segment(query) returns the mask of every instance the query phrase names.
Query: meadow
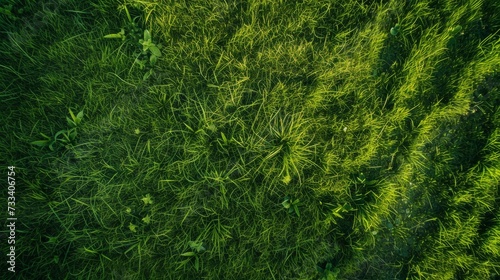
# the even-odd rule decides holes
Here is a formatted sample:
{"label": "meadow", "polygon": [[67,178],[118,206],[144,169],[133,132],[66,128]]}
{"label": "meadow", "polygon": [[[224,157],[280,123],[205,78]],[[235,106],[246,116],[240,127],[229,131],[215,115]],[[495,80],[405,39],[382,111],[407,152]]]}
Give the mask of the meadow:
{"label": "meadow", "polygon": [[[2,253],[1,279],[429,279],[498,279],[500,272],[500,2],[495,0],[301,0],[5,0],[0,3],[0,154],[3,226],[0,232],[1,252],[8,252],[7,195],[15,196],[16,234],[16,273],[7,271],[7,253]],[[15,193],[7,193],[8,166],[15,166]]]}

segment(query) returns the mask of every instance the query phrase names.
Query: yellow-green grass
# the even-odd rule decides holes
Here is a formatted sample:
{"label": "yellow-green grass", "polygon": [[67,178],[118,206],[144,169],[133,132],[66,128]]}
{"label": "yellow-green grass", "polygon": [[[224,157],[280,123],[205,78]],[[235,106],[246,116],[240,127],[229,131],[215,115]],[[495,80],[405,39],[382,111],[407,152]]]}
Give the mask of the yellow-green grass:
{"label": "yellow-green grass", "polygon": [[[13,279],[493,279],[500,273],[499,169],[500,5],[493,0],[433,1],[249,1],[195,0],[191,1],[11,0],[1,4],[0,116],[1,120],[0,161],[6,178],[8,166],[16,166],[16,273],[7,274]],[[73,141],[64,142],[60,132],[69,130],[70,111],[85,113]],[[154,58],[151,49],[142,52],[147,29],[162,55]],[[107,39],[106,35],[119,33],[123,27],[125,39]],[[40,148],[41,132],[54,144]],[[1,247],[8,249],[6,237]]]}

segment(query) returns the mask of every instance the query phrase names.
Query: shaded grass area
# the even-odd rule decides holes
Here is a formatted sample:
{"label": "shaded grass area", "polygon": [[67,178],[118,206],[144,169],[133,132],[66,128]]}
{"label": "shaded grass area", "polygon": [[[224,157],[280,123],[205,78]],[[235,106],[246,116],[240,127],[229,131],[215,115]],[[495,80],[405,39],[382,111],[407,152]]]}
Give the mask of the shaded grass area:
{"label": "shaded grass area", "polygon": [[[12,7],[3,6],[1,43],[1,122],[0,161],[4,167],[16,165],[18,229],[16,243],[16,278],[21,279],[362,279],[494,279],[499,276],[500,238],[498,191],[499,174],[500,6],[496,1],[196,1],[12,1]],[[47,136],[52,141],[68,129],[69,110],[85,113],[72,141],[56,140],[51,149],[30,144]],[[153,51],[142,52],[147,28],[162,55],[152,59]],[[104,39],[105,34],[118,34],[123,27],[124,39]],[[391,35],[391,29],[398,23],[401,29]]]}

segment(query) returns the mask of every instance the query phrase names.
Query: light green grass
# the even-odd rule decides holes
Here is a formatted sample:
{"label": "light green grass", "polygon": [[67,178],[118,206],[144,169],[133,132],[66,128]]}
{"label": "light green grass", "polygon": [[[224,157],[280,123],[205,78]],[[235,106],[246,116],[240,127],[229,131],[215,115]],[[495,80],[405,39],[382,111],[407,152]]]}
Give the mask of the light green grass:
{"label": "light green grass", "polygon": [[[0,143],[0,166],[15,165],[17,170],[16,213],[18,218],[16,275],[12,279],[475,279],[495,279],[500,272],[499,169],[500,5],[493,1],[276,1],[98,1],[9,1],[13,6],[2,6],[0,52],[2,139]],[[69,110],[85,113],[73,142],[55,145],[55,150],[30,144],[68,128]],[[155,64],[149,59],[156,50],[140,54],[146,28],[161,52]],[[125,40],[103,38],[109,34],[117,34],[124,28]],[[399,32],[393,36],[390,29],[399,23]],[[287,208],[286,201],[300,201]]]}

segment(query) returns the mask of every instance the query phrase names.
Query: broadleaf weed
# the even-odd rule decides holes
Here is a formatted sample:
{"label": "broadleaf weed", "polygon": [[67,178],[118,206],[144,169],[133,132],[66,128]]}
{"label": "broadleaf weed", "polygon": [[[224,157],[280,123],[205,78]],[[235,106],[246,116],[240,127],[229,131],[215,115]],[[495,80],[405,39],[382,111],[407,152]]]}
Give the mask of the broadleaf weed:
{"label": "broadleaf weed", "polygon": [[70,112],[71,119],[67,117],[66,118],[67,123],[70,128],[61,130],[55,133],[53,137],[50,137],[42,133],[40,134],[46,139],[42,140],[39,140],[31,142],[32,145],[43,147],[49,147],[50,150],[54,152],[58,145],[63,145],[67,147],[67,145],[74,143],[77,135],[77,129],[81,122],[83,118],[83,110],[81,111],[75,116],[71,109],[69,109],[69,114]]}

